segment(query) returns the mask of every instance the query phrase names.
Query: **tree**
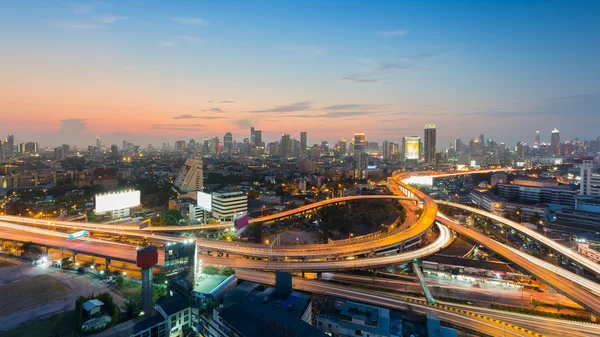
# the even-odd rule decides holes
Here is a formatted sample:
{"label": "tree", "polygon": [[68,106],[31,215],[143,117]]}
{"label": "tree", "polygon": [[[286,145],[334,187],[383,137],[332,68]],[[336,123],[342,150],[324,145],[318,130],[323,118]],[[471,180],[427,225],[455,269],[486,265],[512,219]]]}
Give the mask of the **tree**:
{"label": "tree", "polygon": [[172,225],[177,225],[182,218],[183,218],[180,211],[174,210],[168,210],[165,216],[166,218],[167,224]]}
{"label": "tree", "polygon": [[248,226],[248,235],[252,238],[257,242],[261,242],[262,240],[263,231],[262,224],[258,223],[253,223]]}
{"label": "tree", "polygon": [[165,272],[163,271],[162,271],[153,276],[153,282],[156,284],[163,284],[167,281],[167,277]]}
{"label": "tree", "polygon": [[136,317],[138,317],[142,310],[141,305],[139,300],[134,298],[130,298],[126,300],[121,308],[121,313],[124,320],[130,320]]}
{"label": "tree", "polygon": [[226,276],[230,276],[235,274],[235,269],[231,267],[226,267],[222,269],[221,274],[221,275]]}
{"label": "tree", "polygon": [[533,307],[532,310],[535,310],[538,305],[539,307],[542,303],[534,299],[531,299],[530,303]]}
{"label": "tree", "polygon": [[25,255],[34,256],[38,256],[42,254],[42,249],[40,246],[36,245],[31,242],[28,242],[23,244],[21,248],[22,250]]}
{"label": "tree", "polygon": [[121,286],[122,285],[124,281],[124,277],[121,275],[117,275],[115,279],[115,283],[117,286]]}

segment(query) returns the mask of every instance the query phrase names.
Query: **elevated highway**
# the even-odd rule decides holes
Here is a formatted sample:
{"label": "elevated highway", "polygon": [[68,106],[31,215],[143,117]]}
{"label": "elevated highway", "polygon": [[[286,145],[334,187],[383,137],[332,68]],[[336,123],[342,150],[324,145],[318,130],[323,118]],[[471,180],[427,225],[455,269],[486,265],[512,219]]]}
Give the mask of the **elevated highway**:
{"label": "elevated highway", "polygon": [[443,201],[435,201],[441,205],[445,205],[454,208],[470,212],[501,223],[541,243],[547,247],[557,252],[580,265],[600,276],[600,264],[588,259],[584,256],[545,236],[518,223],[511,220],[495,214],[479,209],[465,205]]}
{"label": "elevated highway", "polygon": [[[515,253],[507,247],[491,239],[483,234],[458,224],[450,220],[444,216],[438,216],[436,220],[440,223],[458,233],[479,243],[522,268],[540,280],[588,310],[596,316],[600,314],[600,299],[571,280],[561,276],[554,272],[534,263],[520,255]],[[595,321],[595,316],[591,318]]]}

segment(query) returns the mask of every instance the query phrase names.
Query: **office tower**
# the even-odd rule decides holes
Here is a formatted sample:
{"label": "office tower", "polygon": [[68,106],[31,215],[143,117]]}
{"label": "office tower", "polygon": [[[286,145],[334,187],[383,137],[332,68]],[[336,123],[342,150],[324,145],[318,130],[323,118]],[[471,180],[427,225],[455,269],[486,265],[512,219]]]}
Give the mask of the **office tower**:
{"label": "office tower", "polygon": [[435,155],[436,155],[436,124],[426,124],[424,132],[424,153],[425,163],[431,164],[435,163],[436,159]]}
{"label": "office tower", "polygon": [[[112,146],[111,144],[111,151],[110,149],[111,155],[111,157],[116,159],[117,158],[119,157],[119,153],[118,146],[113,144]],[[64,150],[64,145],[63,147],[63,152]]]}
{"label": "office tower", "polygon": [[254,133],[254,145],[257,146],[264,146],[264,144],[262,142],[262,131],[260,130],[255,130]]}
{"label": "office tower", "polygon": [[365,134],[363,133],[355,133],[354,136],[354,142],[353,149],[355,154],[358,153],[365,152],[366,148],[365,147]]}
{"label": "office tower", "polygon": [[65,154],[64,156],[63,148],[61,147],[56,147],[54,150],[54,160],[57,161],[61,161],[65,159]]}
{"label": "office tower", "polygon": [[398,156],[399,154],[399,146],[398,144],[394,142],[390,142],[389,145],[389,154],[390,158],[393,158]]}
{"label": "office tower", "polygon": [[9,159],[13,157],[14,153],[14,135],[8,135],[8,136],[5,141],[4,146],[4,157]]}
{"label": "office tower", "polygon": [[347,154],[347,143],[345,139],[343,137],[340,141],[340,154],[343,156]]}
{"label": "office tower", "polygon": [[300,135],[300,157],[305,158],[307,155],[307,132],[301,132]]}
{"label": "office tower", "polygon": [[38,143],[36,142],[28,142],[26,143],[25,144],[25,152],[29,153],[30,154],[34,154],[38,153]]}
{"label": "office tower", "polygon": [[322,141],[320,146],[321,152],[327,154],[329,151],[329,146],[327,141]]}
{"label": "office tower", "polygon": [[580,183],[580,195],[585,196],[600,196],[600,173],[594,173],[594,164],[593,159],[583,159],[581,164],[580,175],[581,178]]}
{"label": "office tower", "polygon": [[561,155],[560,150],[560,135],[559,131],[555,128],[552,132],[551,137],[551,153],[557,156]]}
{"label": "office tower", "polygon": [[252,127],[250,129],[250,142],[251,144],[255,144],[255,129],[256,128]]}
{"label": "office tower", "polygon": [[97,134],[96,141],[96,147],[97,151],[101,151],[102,147],[102,144],[99,136]]}
{"label": "office tower", "polygon": [[[65,158],[70,151],[70,146],[66,144],[63,144],[62,146],[63,152],[63,156],[64,154]],[[116,148],[116,145],[115,146]]]}
{"label": "office tower", "polygon": [[194,156],[187,159],[182,167],[179,172],[177,176],[174,184],[177,189],[183,193],[187,193],[201,191],[203,190],[203,161],[198,157]]}
{"label": "office tower", "polygon": [[2,142],[0,139],[0,159],[3,159],[4,157],[4,147]]}
{"label": "office tower", "polygon": [[291,139],[289,134],[283,134],[281,138],[280,147],[280,156],[288,158],[292,156],[292,144]]}
{"label": "office tower", "polygon": [[213,154],[218,154],[219,150],[219,146],[220,142],[218,137],[216,136],[212,138],[211,142],[211,146],[210,153]]}
{"label": "office tower", "polygon": [[383,159],[389,159],[390,157],[390,144],[386,139],[383,143]]}
{"label": "office tower", "polygon": [[540,137],[541,139],[540,131],[536,131],[535,140],[534,144],[535,146],[539,146],[540,144]]}
{"label": "office tower", "polygon": [[454,149],[456,152],[460,152],[462,151],[464,147],[463,143],[461,139],[455,139],[453,145]]}
{"label": "office tower", "polygon": [[227,132],[224,137],[223,140],[223,149],[225,153],[232,153],[233,151],[233,139],[232,134],[231,132]]}

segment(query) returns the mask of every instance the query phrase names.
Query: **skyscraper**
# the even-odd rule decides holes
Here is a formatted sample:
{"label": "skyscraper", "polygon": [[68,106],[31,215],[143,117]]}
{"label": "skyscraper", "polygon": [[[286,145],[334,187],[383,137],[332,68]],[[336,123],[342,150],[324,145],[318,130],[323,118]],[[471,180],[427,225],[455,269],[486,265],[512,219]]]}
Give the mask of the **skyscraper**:
{"label": "skyscraper", "polygon": [[343,137],[340,141],[340,153],[342,156],[346,155],[347,151],[347,143],[345,139]]}
{"label": "skyscraper", "polygon": [[355,178],[364,179],[366,178],[366,174],[368,163],[368,156],[366,152],[365,153],[366,148],[365,139],[365,133],[354,133],[354,154],[355,174]]}
{"label": "skyscraper", "polygon": [[560,154],[560,135],[559,131],[555,128],[552,132],[551,137],[551,153],[554,155],[559,156]]}
{"label": "skyscraper", "polygon": [[300,156],[301,158],[305,158],[307,154],[307,132],[301,132],[300,135]]}
{"label": "skyscraper", "polygon": [[227,132],[223,138],[223,151],[226,153],[232,153],[233,149],[233,139],[232,134],[231,132]]}
{"label": "skyscraper", "polygon": [[187,193],[199,191],[203,191],[203,163],[201,159],[194,156],[186,160],[183,166],[180,170],[177,176],[174,184],[176,188],[183,193]]}
{"label": "skyscraper", "polygon": [[535,140],[534,144],[535,146],[539,146],[540,144],[540,140],[541,134],[540,136],[540,131],[536,131]]}
{"label": "skyscraper", "polygon": [[14,135],[8,135],[8,136],[5,141],[4,146],[4,157],[7,158],[12,158],[14,154]]}
{"label": "skyscraper", "polygon": [[253,144],[255,143],[255,129],[256,128],[252,127],[250,129],[250,143]]}
{"label": "skyscraper", "polygon": [[581,176],[580,185],[580,195],[585,196],[600,196],[600,173],[594,173],[594,164],[593,159],[586,159],[588,158],[582,160],[582,163],[580,171],[580,178]]}
{"label": "skyscraper", "polygon": [[365,134],[363,133],[355,133],[354,136],[354,143],[353,148],[355,155],[356,153],[365,152]]}
{"label": "skyscraper", "polygon": [[97,134],[96,141],[96,149],[97,151],[101,151],[102,145],[101,141],[99,136]]}
{"label": "skyscraper", "polygon": [[280,147],[280,156],[283,157],[288,157],[288,158],[292,156],[292,143],[291,138],[289,134],[283,134],[281,138]]}
{"label": "skyscraper", "polygon": [[255,130],[254,133],[254,140],[253,142],[255,146],[264,146],[263,142],[262,141],[262,131],[260,130]]}
{"label": "skyscraper", "polygon": [[426,124],[424,132],[424,154],[425,162],[429,164],[435,163],[436,159],[436,124]]}
{"label": "skyscraper", "polygon": [[383,157],[385,159],[389,159],[390,157],[390,144],[386,139],[383,143],[383,149],[382,147]]}

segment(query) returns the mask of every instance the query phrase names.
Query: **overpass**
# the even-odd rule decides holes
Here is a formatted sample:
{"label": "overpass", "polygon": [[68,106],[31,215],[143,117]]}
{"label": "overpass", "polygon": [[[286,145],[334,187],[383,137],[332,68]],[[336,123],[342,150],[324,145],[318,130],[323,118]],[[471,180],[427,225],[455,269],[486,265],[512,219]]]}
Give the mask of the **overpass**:
{"label": "overpass", "polygon": [[547,247],[559,253],[591,271],[600,276],[600,264],[588,259],[584,256],[560,244],[537,232],[509,219],[503,217],[486,211],[465,205],[438,200],[436,203],[458,209],[464,210],[498,222],[510,227],[515,230],[543,244]]}
{"label": "overpass", "polygon": [[553,288],[588,310],[592,313],[592,320],[595,321],[595,316],[600,315],[600,299],[589,292],[585,290],[573,281],[563,277],[554,272],[536,264],[520,255],[515,253],[507,247],[491,239],[483,234],[458,224],[450,220],[442,214],[436,218],[437,222],[474,241],[479,243],[522,268],[549,286]]}

